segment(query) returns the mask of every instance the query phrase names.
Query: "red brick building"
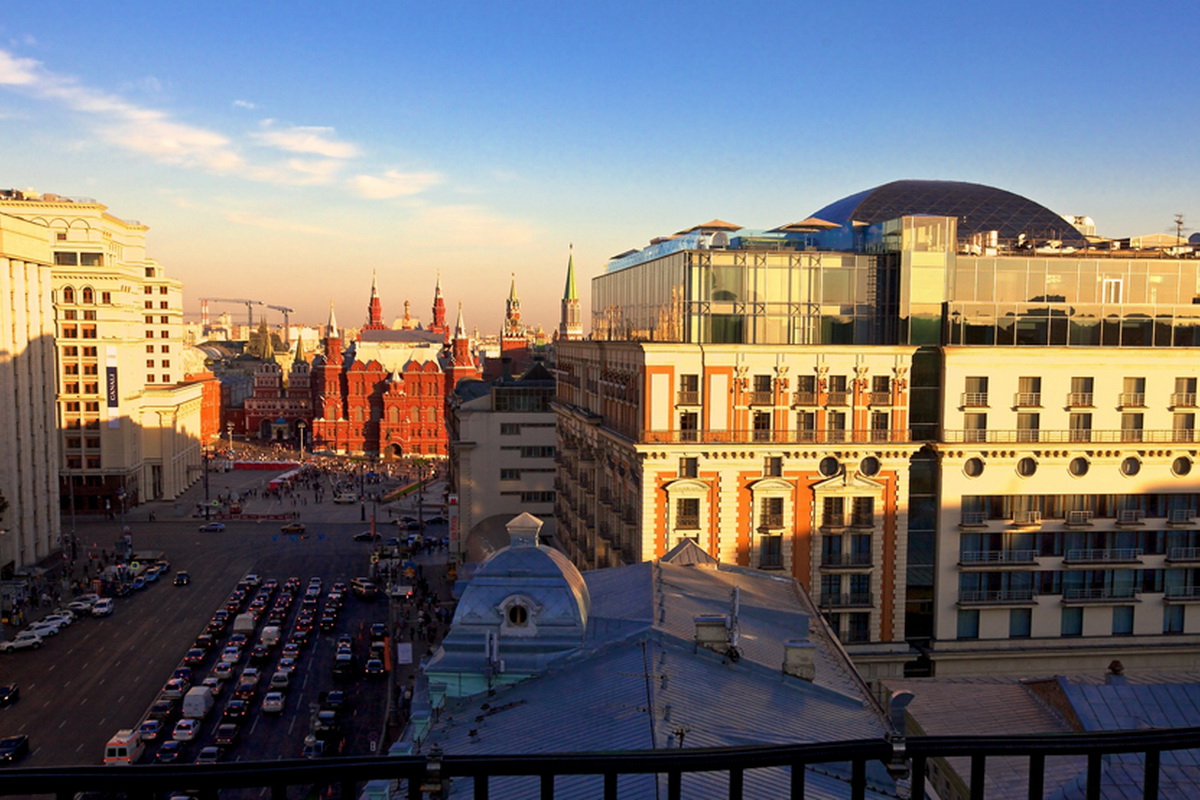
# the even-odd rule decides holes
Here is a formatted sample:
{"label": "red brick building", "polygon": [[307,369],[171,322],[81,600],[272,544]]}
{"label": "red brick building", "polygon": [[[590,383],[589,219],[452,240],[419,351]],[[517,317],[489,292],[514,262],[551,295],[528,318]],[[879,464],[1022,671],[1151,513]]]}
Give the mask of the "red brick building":
{"label": "red brick building", "polygon": [[348,454],[364,454],[390,459],[408,455],[442,457],[448,454],[448,437],[444,419],[445,402],[459,379],[480,377],[480,370],[472,354],[460,311],[453,338],[447,341],[444,304],[439,283],[435,295],[432,324],[429,329],[388,329],[382,322],[382,306],[373,282],[367,322],[355,342],[343,342],[332,307],[325,337],[325,353],[313,361],[313,396],[312,448]]}

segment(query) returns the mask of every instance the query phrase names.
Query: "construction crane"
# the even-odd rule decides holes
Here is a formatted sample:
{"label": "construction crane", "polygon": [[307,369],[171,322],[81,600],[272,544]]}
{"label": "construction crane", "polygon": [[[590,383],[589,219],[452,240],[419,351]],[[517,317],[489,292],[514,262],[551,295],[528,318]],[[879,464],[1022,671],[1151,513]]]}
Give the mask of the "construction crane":
{"label": "construction crane", "polygon": [[294,311],[294,309],[276,305],[267,304],[266,307],[270,309],[282,312],[284,319],[284,344],[290,346],[290,327],[289,314]]}
{"label": "construction crane", "polygon": [[226,298],[200,298],[201,308],[201,323],[204,327],[209,325],[209,314],[208,305],[210,302],[233,303],[245,304],[247,308],[248,318],[248,326],[253,328],[254,324],[253,310],[253,306],[257,305],[261,306],[266,305],[261,301],[239,298],[234,299]]}

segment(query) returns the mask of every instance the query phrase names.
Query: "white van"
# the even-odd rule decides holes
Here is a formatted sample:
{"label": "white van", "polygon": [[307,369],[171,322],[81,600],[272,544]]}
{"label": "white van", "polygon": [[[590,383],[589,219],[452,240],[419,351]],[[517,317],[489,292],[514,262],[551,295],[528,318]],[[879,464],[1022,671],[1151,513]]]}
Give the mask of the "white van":
{"label": "white van", "polygon": [[333,502],[336,504],[351,504],[358,501],[358,496],[353,493],[343,493],[334,494]]}
{"label": "white van", "polygon": [[103,762],[105,766],[128,766],[139,761],[145,749],[145,745],[142,741],[137,731],[132,729],[119,730],[107,743]]}
{"label": "white van", "polygon": [[97,601],[91,608],[91,614],[96,617],[101,617],[111,615],[115,608],[115,601],[111,598],[104,598]]}
{"label": "white van", "polygon": [[204,719],[213,707],[214,701],[210,688],[206,686],[197,686],[190,689],[184,697],[182,704],[182,717],[190,719]]}
{"label": "white van", "polygon": [[280,643],[281,633],[279,626],[265,626],[262,631],[260,637],[260,644],[271,649]]}

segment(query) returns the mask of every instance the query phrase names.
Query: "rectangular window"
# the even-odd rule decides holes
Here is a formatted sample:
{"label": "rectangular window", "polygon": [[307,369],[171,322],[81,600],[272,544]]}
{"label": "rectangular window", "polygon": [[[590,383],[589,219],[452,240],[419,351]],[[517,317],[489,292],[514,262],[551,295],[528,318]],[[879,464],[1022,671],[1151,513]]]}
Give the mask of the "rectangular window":
{"label": "rectangular window", "polygon": [[827,411],[827,437],[829,442],[840,442],[845,441],[846,435],[846,412],[832,411]]}
{"label": "rectangular window", "polygon": [[1145,406],[1145,378],[1141,377],[1125,377],[1123,380],[1123,390],[1119,400],[1120,406],[1141,407]]}
{"label": "rectangular window", "polygon": [[843,641],[850,643],[857,643],[868,642],[870,639],[870,613],[856,612],[845,615],[848,619],[848,624],[846,633],[846,637]]}
{"label": "rectangular window", "polygon": [[1164,606],[1163,634],[1182,634],[1184,631],[1184,616],[1185,606],[1176,604],[1172,604]]}
{"label": "rectangular window", "polygon": [[753,437],[754,441],[771,441],[771,420],[772,414],[768,411],[756,411],[753,416]]}
{"label": "rectangular window", "polygon": [[760,545],[759,552],[760,568],[779,568],[783,566],[782,551],[782,535],[773,535],[769,534],[760,536]]}
{"label": "rectangular window", "polygon": [[684,478],[691,478],[693,479],[698,477],[698,459],[693,457],[679,459],[679,477]]}
{"label": "rectangular window", "polygon": [[163,383],[170,383],[171,379],[169,375],[164,373],[161,377]]}
{"label": "rectangular window", "polygon": [[676,529],[700,529],[700,498],[679,498],[676,503]]}
{"label": "rectangular window", "polygon": [[782,477],[783,468],[783,461],[782,457],[766,457],[764,465],[764,476],[769,477]]}
{"label": "rectangular window", "polygon": [[817,401],[816,382],[816,376],[812,375],[802,375],[797,377],[797,389],[795,402],[799,405],[815,405]]}
{"label": "rectangular window", "polygon": [[56,252],[54,255],[54,263],[58,266],[78,266],[78,254],[74,252]]}
{"label": "rectangular window", "polygon": [[698,430],[698,424],[699,416],[694,412],[685,412],[680,414],[679,420],[680,436],[681,441],[699,441]]}
{"label": "rectangular window", "polygon": [[162,324],[169,324],[170,320],[171,319],[167,316],[160,316],[159,320],[161,325]]}
{"label": "rectangular window", "polygon": [[93,339],[97,338],[96,325],[83,325],[81,328],[81,338],[86,339]]}
{"label": "rectangular window", "polygon": [[520,448],[520,454],[522,458],[548,458],[555,456],[555,448],[552,446],[526,446]]}
{"label": "rectangular window", "polygon": [[159,287],[159,293],[163,295],[169,294],[168,293],[168,287],[164,285]]}
{"label": "rectangular window", "polygon": [[1061,635],[1065,637],[1081,636],[1083,628],[1083,608],[1079,607],[1064,607],[1061,611]]}
{"label": "rectangular window", "polygon": [[165,344],[160,346],[160,352],[165,353],[166,353],[170,352],[170,345],[165,345]]}
{"label": "rectangular window", "polygon": [[1040,413],[1033,413],[1023,412],[1017,414],[1017,425],[1018,441],[1023,442],[1035,442],[1039,441]]}
{"label": "rectangular window", "polygon": [[962,401],[963,407],[982,407],[988,405],[988,376],[970,376],[965,379],[965,389]]}
{"label": "rectangular window", "polygon": [[782,528],[784,524],[784,497],[767,497],[760,500],[760,528]]}
{"label": "rectangular window", "polygon": [[822,509],[823,513],[822,517],[823,525],[829,527],[841,527],[845,525],[844,504],[844,498],[836,496],[823,498]]}
{"label": "rectangular window", "polygon": [[93,252],[80,253],[80,266],[102,266],[102,254]]}
{"label": "rectangular window", "polygon": [[500,435],[520,435],[521,429],[521,425],[514,423],[500,423]]}
{"label": "rectangular window", "polygon": [[1175,389],[1172,397],[1171,404],[1176,407],[1196,407],[1197,383],[1197,379],[1189,377],[1179,377],[1175,379]]}
{"label": "rectangular window", "polygon": [[1037,406],[1041,405],[1041,377],[1020,377],[1018,383],[1018,392],[1015,405],[1024,407]]}
{"label": "rectangular window", "polygon": [[107,305],[111,304],[111,293],[107,291],[101,292],[101,303]]}
{"label": "rectangular window", "polygon": [[891,425],[891,414],[887,411],[871,411],[869,421],[871,432],[871,440],[880,442],[889,440]]}
{"label": "rectangular window", "polygon": [[62,330],[62,334],[63,338],[78,338],[77,327],[73,325],[63,325]]}
{"label": "rectangular window", "polygon": [[964,440],[967,442],[985,442],[987,439],[987,413],[972,413],[964,413]]}
{"label": "rectangular window", "polygon": [[1176,412],[1173,416],[1173,430],[1175,434],[1175,439],[1179,441],[1191,441],[1194,439],[1195,423],[1195,414]]}
{"label": "rectangular window", "polygon": [[962,639],[977,639],[979,635],[979,609],[961,609],[958,611],[957,624],[957,638]]}
{"label": "rectangular window", "polygon": [[500,481],[511,481],[520,480],[521,472],[519,469],[500,469]]}
{"label": "rectangular window", "polygon": [[753,375],[753,381],[750,402],[753,404],[770,404],[773,402],[772,379],[770,375]]}
{"label": "rectangular window", "polygon": [[1018,609],[1011,609],[1009,613],[1009,638],[1029,638],[1031,634],[1032,609],[1024,608]]}
{"label": "rectangular window", "polygon": [[1121,427],[1122,441],[1129,442],[1135,442],[1142,441],[1143,437],[1144,414],[1140,413],[1126,412],[1121,414]]}
{"label": "rectangular window", "polygon": [[699,404],[699,376],[695,374],[682,374],[679,378],[679,392],[677,400],[678,404],[693,405]]}
{"label": "rectangular window", "polygon": [[146,352],[149,353],[154,353],[155,351],[155,347],[152,343],[151,345],[146,345]]}
{"label": "rectangular window", "polygon": [[1071,377],[1071,388],[1067,403],[1072,406],[1093,406],[1094,379],[1091,377]]}
{"label": "rectangular window", "polygon": [[163,310],[167,310],[169,309],[169,305],[168,301],[160,301],[159,308]]}
{"label": "rectangular window", "polygon": [[811,442],[815,441],[816,421],[816,414],[812,411],[801,411],[797,413],[796,421],[797,429],[797,439],[801,442]]}
{"label": "rectangular window", "polygon": [[1114,636],[1119,635],[1132,635],[1134,623],[1134,606],[1117,606],[1112,609],[1112,633]]}
{"label": "rectangular window", "polygon": [[1092,413],[1072,412],[1069,416],[1069,425],[1071,441],[1080,442],[1085,442],[1090,441],[1091,437],[1092,423]]}
{"label": "rectangular window", "polygon": [[852,518],[851,525],[860,527],[874,527],[874,497],[854,497],[852,500]]}
{"label": "rectangular window", "polygon": [[147,359],[146,362],[146,367],[151,369],[155,367],[155,363],[154,359]]}

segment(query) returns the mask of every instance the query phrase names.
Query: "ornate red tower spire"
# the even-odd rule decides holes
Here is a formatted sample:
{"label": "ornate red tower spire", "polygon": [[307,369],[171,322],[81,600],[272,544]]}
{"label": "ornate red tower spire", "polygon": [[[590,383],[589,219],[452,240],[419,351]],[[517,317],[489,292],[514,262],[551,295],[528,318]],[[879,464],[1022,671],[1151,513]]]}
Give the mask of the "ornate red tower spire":
{"label": "ornate red tower spire", "polygon": [[387,329],[382,320],[382,314],[381,303],[377,291],[376,278],[373,270],[370,300],[368,310],[368,321],[362,330],[385,330]]}
{"label": "ornate red tower spire", "polygon": [[432,333],[444,335],[447,343],[451,340],[450,335],[450,331],[446,324],[446,312],[444,300],[440,283],[440,271],[439,269],[435,291],[435,295],[432,310],[432,322],[429,329]]}

